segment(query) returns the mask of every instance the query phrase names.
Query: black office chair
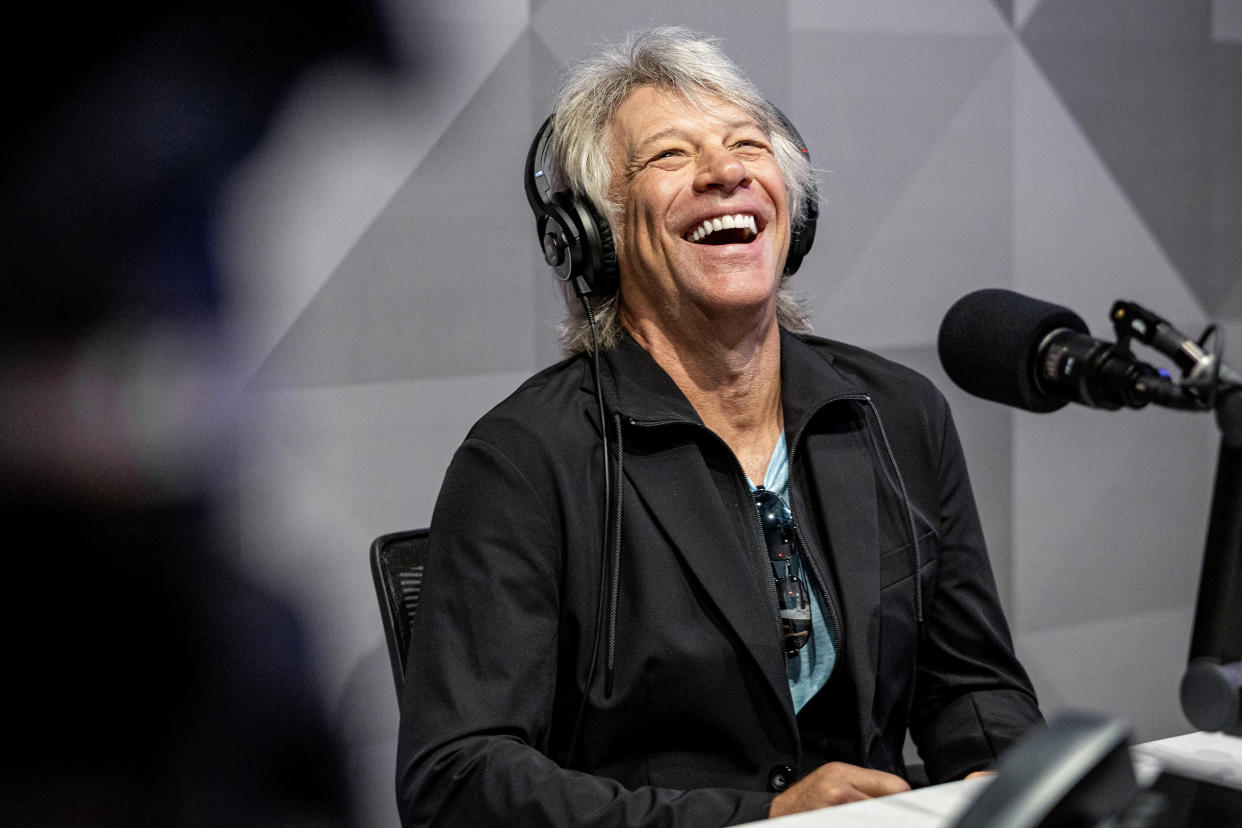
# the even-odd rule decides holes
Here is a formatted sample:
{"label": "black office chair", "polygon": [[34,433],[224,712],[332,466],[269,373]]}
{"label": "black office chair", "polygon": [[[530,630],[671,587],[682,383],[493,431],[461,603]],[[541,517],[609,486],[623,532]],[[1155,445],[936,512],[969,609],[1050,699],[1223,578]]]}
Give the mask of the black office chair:
{"label": "black office chair", "polygon": [[411,635],[411,626],[417,608],[424,575],[429,534],[426,528],[387,533],[376,538],[370,547],[370,562],[381,613],[397,695],[401,696]]}

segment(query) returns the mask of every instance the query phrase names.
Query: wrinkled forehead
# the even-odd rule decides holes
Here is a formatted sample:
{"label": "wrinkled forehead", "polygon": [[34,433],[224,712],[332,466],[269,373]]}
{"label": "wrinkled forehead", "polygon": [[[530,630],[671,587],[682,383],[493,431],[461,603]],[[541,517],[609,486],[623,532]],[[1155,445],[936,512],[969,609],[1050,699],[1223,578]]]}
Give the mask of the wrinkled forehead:
{"label": "wrinkled forehead", "polygon": [[615,110],[609,122],[609,131],[614,141],[622,141],[631,146],[664,136],[695,131],[706,128],[719,131],[749,127],[757,128],[765,134],[769,131],[761,113],[753,113],[731,101],[713,94],[702,92],[696,94],[644,85],[630,93]]}
{"label": "wrinkled forehead", "polygon": [[[703,93],[692,96],[677,90],[645,86],[634,90],[614,111],[604,136],[613,174],[631,167],[648,152],[664,142],[680,139],[693,140],[705,131],[725,134],[747,129],[757,130],[761,135],[770,137],[762,112],[757,116],[734,103],[719,96]],[[614,179],[614,186],[620,183]]]}

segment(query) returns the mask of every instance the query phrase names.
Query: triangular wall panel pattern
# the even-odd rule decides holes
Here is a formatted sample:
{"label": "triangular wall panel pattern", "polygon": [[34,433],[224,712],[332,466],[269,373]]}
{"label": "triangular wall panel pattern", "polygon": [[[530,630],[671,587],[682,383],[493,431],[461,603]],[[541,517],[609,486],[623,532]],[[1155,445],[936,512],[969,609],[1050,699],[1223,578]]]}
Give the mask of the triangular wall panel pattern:
{"label": "triangular wall panel pattern", "polygon": [[[806,140],[815,166],[822,171],[821,223],[817,230],[815,255],[797,275],[805,290],[826,293],[830,302],[833,282],[849,278],[858,258],[871,244],[875,233],[963,107],[1009,42],[1004,37],[945,35],[808,32],[796,40],[796,94],[789,114]],[[1009,127],[1006,111],[990,127],[1005,134]],[[997,151],[1008,151],[1004,141],[997,140]],[[878,76],[888,79],[882,85],[874,83]]]}
{"label": "triangular wall panel pattern", "polygon": [[1242,136],[1242,44],[1215,42],[1211,27],[1212,5],[1208,0],[1158,4],[1135,4],[1122,1],[1081,3],[1074,0],[1046,0],[1022,29],[1021,38],[1072,116],[1078,122],[1120,186],[1206,309],[1233,316],[1242,313],[1237,279],[1242,270],[1242,167],[1236,151]]}
{"label": "triangular wall panel pattern", "polygon": [[[538,125],[531,105],[496,123],[495,114],[514,101],[528,102],[537,77],[547,77],[556,66],[535,37],[522,36],[351,251],[255,375],[254,388],[344,384],[492,372],[535,366],[535,256],[514,253],[514,240],[534,236],[519,178],[529,136]],[[479,193],[478,200],[462,199],[462,193]],[[494,187],[501,181],[514,181],[513,188]]]}
{"label": "triangular wall panel pattern", "polygon": [[[934,341],[949,298],[1009,278],[1012,267],[1012,126],[1008,44],[1003,41],[974,39],[954,42],[960,52],[972,51],[970,73],[958,83],[929,85],[924,92],[924,108],[945,107],[939,118],[922,117],[934,130],[913,136],[890,124],[883,129],[892,146],[875,148],[861,134],[850,152],[833,155],[850,160],[848,170],[826,174],[825,249],[816,251],[813,303],[821,333],[871,347],[925,345]],[[899,168],[899,164],[881,155],[906,156],[904,172],[882,196],[874,168]],[[883,206],[870,215],[849,205],[877,204],[883,196]],[[931,44],[921,63],[931,63],[941,43]],[[875,326],[874,319],[888,318],[886,326]],[[838,179],[852,180],[838,192]]]}
{"label": "triangular wall panel pattern", "polygon": [[[564,310],[559,288],[541,260],[521,186],[523,157],[566,66],[590,53],[594,42],[651,24],[684,24],[716,36],[799,128],[822,175],[822,215],[815,246],[796,278],[820,333],[870,347],[927,373],[945,392],[960,428],[1001,593],[1018,646],[1049,714],[1072,707],[1126,717],[1143,741],[1190,730],[1176,705],[1207,518],[1217,436],[1210,417],[1150,410],[1112,413],[1073,407],[1046,416],[1014,411],[969,396],[948,382],[935,354],[938,324],[953,301],[978,287],[1005,287],[1074,308],[1100,338],[1110,338],[1107,309],[1118,297],[1139,301],[1195,335],[1212,320],[1242,337],[1242,0],[1135,3],[1130,0],[789,0],[762,7],[733,0],[692,0],[674,5],[648,0],[434,2],[428,16],[405,15],[436,32],[434,52],[410,95],[393,99],[402,117],[438,134],[410,155],[407,176],[356,202],[385,205],[336,262],[321,262],[275,315],[282,325],[251,340],[274,343],[247,380],[255,422],[240,471],[242,534],[256,572],[300,598],[350,750],[362,825],[397,826],[392,779],[396,710],[365,550],[379,533],[427,524],[444,470],[471,424],[529,374],[560,357],[555,328]],[[259,157],[255,169],[294,177],[287,159]],[[315,120],[282,119],[290,135],[310,135]],[[314,204],[300,203],[298,219],[314,238]],[[333,169],[333,145],[301,174]],[[257,235],[281,226],[278,213],[251,222]],[[1232,364],[1242,363],[1239,341],[1226,340]],[[340,232],[323,209],[323,237]],[[417,119],[436,102],[434,128]],[[253,280],[265,263],[240,263]]]}

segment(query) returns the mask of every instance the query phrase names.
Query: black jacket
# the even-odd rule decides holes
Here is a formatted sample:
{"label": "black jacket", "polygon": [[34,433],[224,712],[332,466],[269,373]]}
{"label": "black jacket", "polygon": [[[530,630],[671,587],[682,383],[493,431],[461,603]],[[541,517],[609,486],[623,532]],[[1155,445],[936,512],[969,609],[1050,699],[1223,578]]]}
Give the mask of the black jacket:
{"label": "black jacket", "polygon": [[902,745],[909,729],[932,781],[950,780],[984,767],[1040,717],[1031,685],[1015,658],[997,598],[960,448],[945,400],[922,376],[861,349],[782,332],[782,398],[790,458],[792,508],[803,553],[829,600],[838,656],[832,681],[795,716],[784,669],[770,565],[743,470],[726,444],[704,426],[674,383],[640,346],[627,339],[601,359],[609,454],[606,470],[590,361],[574,357],[537,374],[475,425],[449,467],[431,524],[432,547],[404,692],[398,755],[398,801],[405,825],[721,825],[764,818],[775,791],[827,760],[840,760],[903,774]]}

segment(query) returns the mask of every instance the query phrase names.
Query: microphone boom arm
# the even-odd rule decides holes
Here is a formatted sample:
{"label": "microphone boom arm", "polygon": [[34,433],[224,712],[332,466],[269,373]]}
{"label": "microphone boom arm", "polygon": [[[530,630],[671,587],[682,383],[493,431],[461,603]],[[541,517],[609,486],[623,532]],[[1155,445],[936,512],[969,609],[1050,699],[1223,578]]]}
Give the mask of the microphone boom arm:
{"label": "microphone boom arm", "polygon": [[1178,691],[1183,712],[1192,725],[1203,731],[1223,731],[1242,736],[1242,391],[1237,374],[1223,364],[1220,353],[1208,354],[1200,343],[1190,339],[1162,318],[1134,302],[1118,300],[1110,313],[1118,339],[1117,348],[1126,353],[1132,337],[1168,356],[1181,371],[1184,381],[1178,384],[1186,393],[1180,406],[1214,411],[1221,435],[1213,497],[1196,602],[1188,664]]}
{"label": "microphone boom arm", "polygon": [[1242,736],[1242,391],[1235,388],[1221,394],[1217,403],[1216,418],[1221,434],[1213,498],[1199,586],[1187,669],[1180,685],[1180,700],[1183,711],[1190,723],[1202,731],[1222,731]]}

